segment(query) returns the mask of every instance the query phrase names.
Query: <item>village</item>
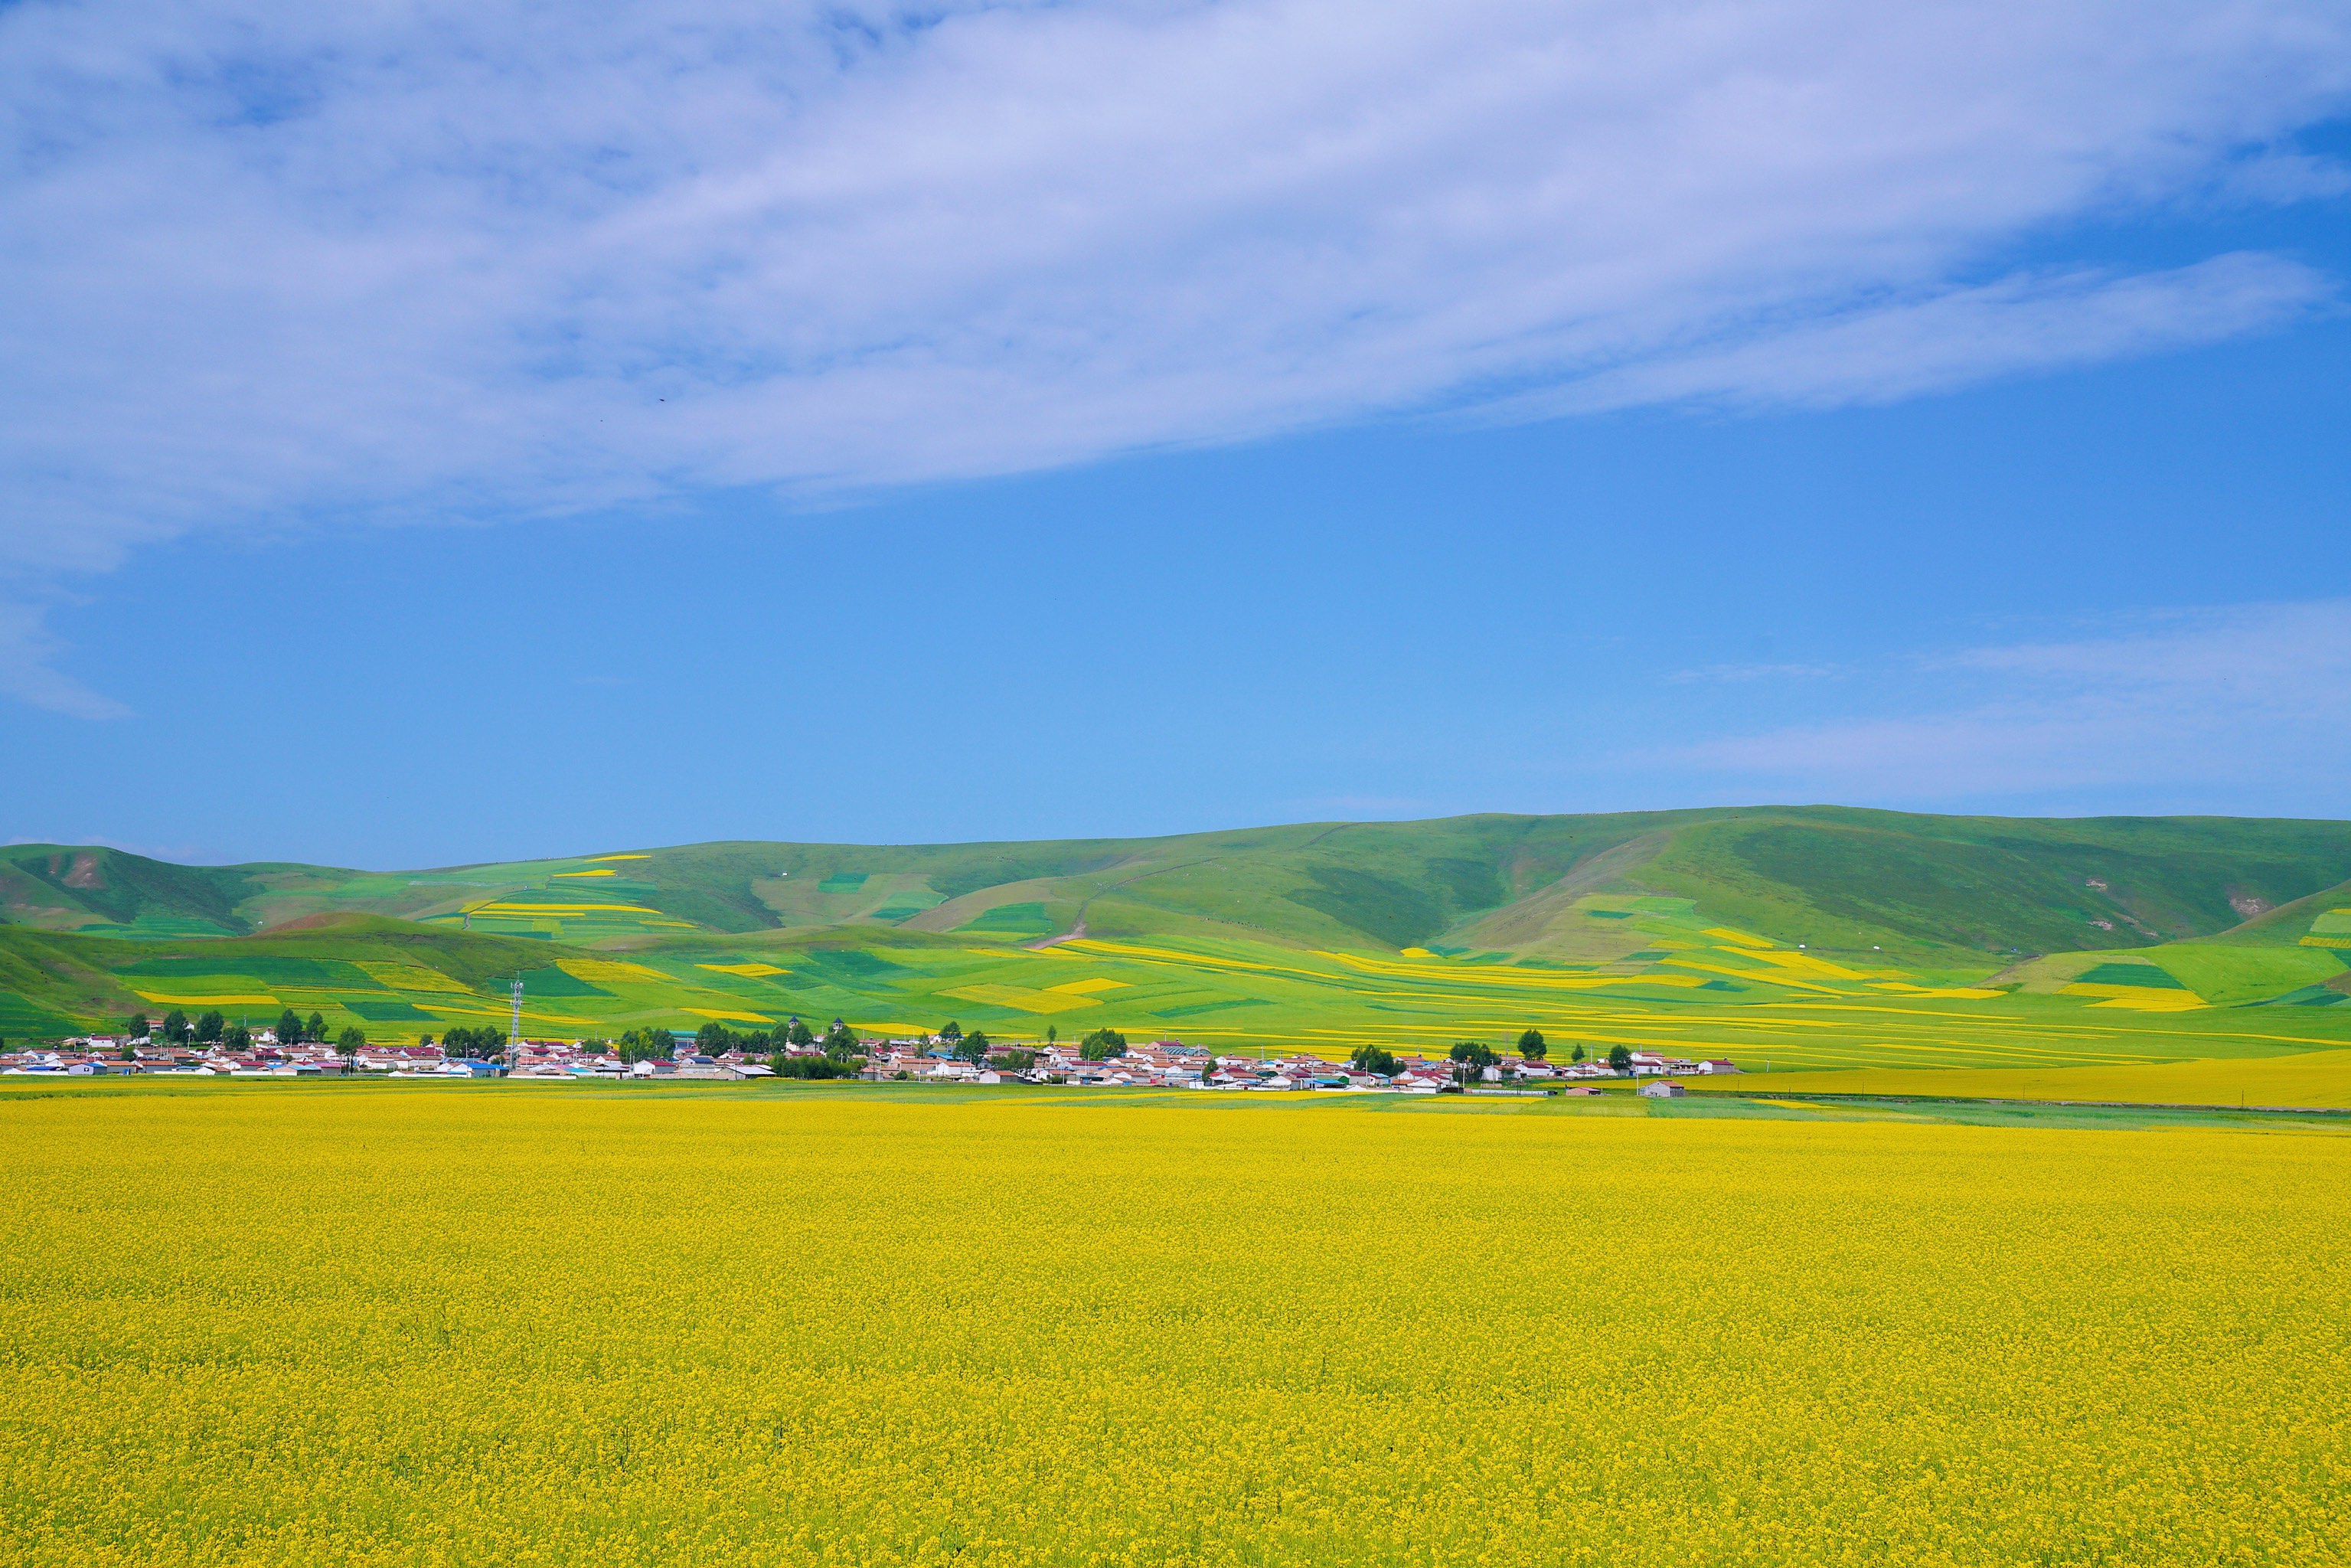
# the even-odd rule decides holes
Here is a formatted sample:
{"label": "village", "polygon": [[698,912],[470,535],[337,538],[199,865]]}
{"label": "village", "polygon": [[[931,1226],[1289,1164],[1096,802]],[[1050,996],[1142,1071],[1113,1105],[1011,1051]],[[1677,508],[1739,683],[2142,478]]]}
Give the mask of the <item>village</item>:
{"label": "village", "polygon": [[0,1075],[129,1076],[287,1079],[361,1076],[436,1080],[511,1078],[549,1082],[598,1081],[661,1082],[825,1077],[906,1083],[1015,1083],[1243,1092],[1598,1093],[1600,1082],[1634,1080],[1648,1093],[1678,1094],[1677,1078],[1740,1072],[1728,1060],[1692,1060],[1619,1046],[1608,1053],[1557,1063],[1536,1052],[1499,1054],[1467,1042],[1447,1057],[1396,1056],[1367,1047],[1344,1062],[1306,1052],[1223,1054],[1172,1039],[1102,1049],[1089,1041],[977,1041],[977,1050],[952,1023],[939,1034],[855,1040],[853,1054],[839,1042],[855,1038],[835,1019],[831,1050],[813,1040],[770,1051],[741,1045],[725,1030],[671,1035],[667,1052],[642,1044],[664,1031],[637,1031],[627,1041],[507,1040],[491,1031],[459,1030],[438,1043],[428,1034],[409,1045],[351,1040],[280,1039],[277,1030],[237,1030],[235,1041],[172,1040],[155,1033],[87,1036],[0,1053]]}

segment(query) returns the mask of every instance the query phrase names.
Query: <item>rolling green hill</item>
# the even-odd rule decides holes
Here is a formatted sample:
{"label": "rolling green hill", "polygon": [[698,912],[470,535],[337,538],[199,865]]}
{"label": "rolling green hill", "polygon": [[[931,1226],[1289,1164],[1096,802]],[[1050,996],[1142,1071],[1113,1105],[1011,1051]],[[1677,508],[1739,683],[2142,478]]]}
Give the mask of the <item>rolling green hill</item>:
{"label": "rolling green hill", "polygon": [[[1100,1023],[1210,1042],[1431,1045],[1536,1025],[1579,1038],[1668,1040],[1733,1057],[1795,1051],[1808,1061],[2032,1059],[2102,1051],[2309,1048],[2351,1037],[2344,961],[2351,953],[2351,823],[2222,819],[2021,820],[1926,817],[1834,808],[1761,808],[1593,816],[1481,816],[1404,823],[1311,824],[1154,839],[917,846],[724,842],[501,864],[382,873],[280,863],[183,868],[104,848],[19,844],[0,853],[0,1038],[47,1034],[170,1005],[319,1009],[384,1037],[504,1017],[503,980],[523,974],[535,1031],[610,1033],[638,1020],[773,1022],[791,1013],[909,1030],[952,1017],[1012,1036]],[[2291,1009],[2289,1030],[2236,1026],[2245,1008]]]}

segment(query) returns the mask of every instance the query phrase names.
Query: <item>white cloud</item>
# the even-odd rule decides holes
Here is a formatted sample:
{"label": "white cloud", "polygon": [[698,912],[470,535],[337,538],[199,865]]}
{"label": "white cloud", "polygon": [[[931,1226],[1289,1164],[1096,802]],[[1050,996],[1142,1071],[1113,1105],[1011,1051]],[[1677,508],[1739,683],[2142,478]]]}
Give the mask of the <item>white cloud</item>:
{"label": "white cloud", "polygon": [[52,666],[56,643],[42,624],[39,611],[32,605],[0,602],[0,695],[36,707],[84,718],[101,719],[126,716],[130,710],[120,703],[94,691]]}
{"label": "white cloud", "polygon": [[1746,683],[1830,679],[1845,673],[1841,666],[1824,664],[1780,663],[1776,664],[1722,664],[1674,672],[1665,677],[1669,683],[1678,685],[1738,685]]}
{"label": "white cloud", "polygon": [[1522,398],[1497,412],[1564,413],[1635,404],[1710,399],[1733,404],[1821,406],[1895,401],[2016,371],[2059,369],[2229,339],[2281,324],[2334,300],[2335,285],[2306,267],[2274,256],[2237,253],[2173,271],[2116,278],[2085,272],[2050,278],[2014,277],[1991,286],[1949,289],[1918,300],[1864,309],[1691,352],[1670,353],[1595,375],[1530,403]]}
{"label": "white cloud", "polygon": [[2351,15],[2325,0],[1970,0],[1888,6],[1855,0],[1135,0],[893,5],[704,0],[646,4],[86,0],[0,9],[0,577],[39,585],[183,530],[576,508],[741,484],[809,492],[1047,466],[1155,444],[1219,442],[1397,411],[1482,404],[1560,409],[1698,397],[1747,403],[1874,400],[2264,329],[2325,301],[2332,286],[2287,260],[2243,255],[2145,277],[2058,271],[1981,281],[1993,256],[2053,225],[2231,188],[2241,201],[2322,194],[2331,174],[2279,144],[2351,94]]}
{"label": "white cloud", "polygon": [[2186,799],[2200,790],[2242,799],[2293,797],[2321,815],[2351,811],[2351,599],[2172,613],[2074,640],[1982,647],[1934,661],[1917,675],[1947,677],[1953,686],[1942,706],[1899,715],[1822,721],[1685,747],[1646,760],[1687,766],[1756,789],[1796,791],[1813,798],[1915,804],[1993,801],[2095,791],[2105,797],[2154,783]]}

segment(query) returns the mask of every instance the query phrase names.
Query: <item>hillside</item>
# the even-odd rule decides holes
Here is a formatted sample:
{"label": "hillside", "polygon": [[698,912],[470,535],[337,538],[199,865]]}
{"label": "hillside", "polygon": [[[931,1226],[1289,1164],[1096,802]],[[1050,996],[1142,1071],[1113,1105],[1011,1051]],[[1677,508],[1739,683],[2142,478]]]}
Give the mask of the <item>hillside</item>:
{"label": "hillside", "polygon": [[2019,820],[1929,817],[1832,808],[1768,808],[1596,816],[1479,816],[1416,822],[1312,824],[1150,839],[904,846],[720,842],[565,859],[381,873],[285,863],[185,868],[105,848],[18,844],[0,852],[0,917],[10,924],[119,936],[244,935],[314,913],[364,913],[592,945],[684,931],[742,933],[868,924],[1041,937],[1072,929],[1136,936],[1207,926],[1273,940],[1384,949],[1459,946],[1581,958],[1610,946],[1577,911],[1595,894],[1687,897],[1717,919],[1817,948],[1888,951],[1963,964],[1984,956],[2137,946],[2220,934],[2351,880],[2351,823],[2197,819]]}
{"label": "hillside", "polygon": [[2088,1028],[2200,1030],[2211,1009],[2288,1005],[2311,1025],[2345,999],[2351,922],[2351,823],[2213,819],[2017,820],[1928,817],[1831,808],[1769,808],[1593,816],[1481,816],[1409,823],[1311,824],[1154,839],[922,846],[723,842],[525,862],[385,873],[280,863],[183,868],[108,849],[24,844],[0,852],[0,1035],[47,1034],[166,1005],[319,1009],[384,1033],[504,1018],[503,980],[523,974],[536,1029],[608,1032],[651,1018],[773,1022],[792,1013],[912,1030],[956,1017],[1011,1035],[1094,1022],[1238,1041],[1442,1043],[1465,1031],[1513,1034],[1528,1022],[1590,1032],[1608,1009],[1619,1034],[1711,1032],[1711,1050],[1793,1050],[1823,1025],[1790,1022],[1802,1008],[1831,1009],[1841,1049],[1904,1052],[1897,1016],[1967,1060],[1959,1019],[2019,1014]]}

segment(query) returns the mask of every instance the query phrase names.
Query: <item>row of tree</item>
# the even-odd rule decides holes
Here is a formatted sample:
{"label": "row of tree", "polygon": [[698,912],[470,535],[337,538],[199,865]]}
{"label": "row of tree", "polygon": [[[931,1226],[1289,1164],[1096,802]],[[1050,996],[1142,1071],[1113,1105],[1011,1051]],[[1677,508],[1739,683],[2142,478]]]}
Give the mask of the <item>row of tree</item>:
{"label": "row of tree", "polygon": [[[1499,1063],[1500,1058],[1491,1048],[1478,1040],[1457,1041],[1448,1051],[1448,1059],[1468,1071],[1479,1072]],[[1353,1052],[1349,1061],[1357,1071],[1382,1076],[1394,1076],[1401,1065],[1393,1053],[1376,1045],[1364,1045]],[[1530,1028],[1520,1038],[1516,1046],[1520,1058],[1540,1062],[1547,1059],[1549,1044],[1539,1030]],[[1613,1069],[1621,1072],[1631,1066],[1631,1049],[1620,1043],[1610,1050],[1607,1060]],[[1587,1055],[1581,1042],[1573,1044],[1571,1061],[1581,1063]]]}
{"label": "row of tree", "polygon": [[[159,1038],[172,1045],[218,1045],[234,1051],[250,1051],[255,1037],[244,1022],[231,1023],[219,1009],[207,1009],[192,1021],[184,1010],[175,1008],[153,1022],[143,1012],[125,1016],[118,1025],[123,1042],[120,1053],[126,1061],[134,1058],[132,1040]],[[324,1015],[314,1010],[306,1020],[289,1007],[282,1012],[272,1031],[281,1045],[328,1042]],[[346,1026],[333,1043],[347,1054],[367,1044],[364,1032],[354,1026]]]}
{"label": "row of tree", "polygon": [[[862,1063],[862,1041],[838,1017],[820,1038],[795,1015],[774,1030],[737,1030],[716,1019],[704,1022],[694,1036],[697,1051],[714,1057],[729,1051],[767,1058],[778,1076],[823,1079],[852,1074]],[[128,1015],[120,1023],[126,1058],[131,1053],[128,1040],[159,1034],[172,1044],[217,1044],[235,1052],[252,1049],[252,1034],[243,1023],[230,1023],[217,1009],[204,1011],[192,1022],[183,1009],[172,1009],[153,1026],[143,1014]],[[1034,1051],[998,1045],[982,1030],[967,1032],[952,1019],[936,1032],[959,1059],[982,1067],[996,1058],[1021,1070],[1034,1061]],[[507,1036],[493,1027],[452,1026],[440,1036],[444,1054],[489,1059],[504,1053]],[[677,1049],[675,1033],[664,1027],[643,1026],[624,1032],[615,1044],[623,1061],[671,1059]],[[306,1020],[287,1007],[277,1020],[274,1033],[282,1044],[326,1042],[324,1016],[314,1010]],[[1080,1043],[1082,1060],[1098,1062],[1126,1055],[1129,1046],[1122,1032],[1103,1027],[1088,1033]],[[1480,1072],[1500,1060],[1484,1042],[1465,1040],[1451,1046],[1447,1058],[1467,1071]],[[1351,1054],[1351,1065],[1360,1071],[1392,1077],[1401,1067],[1395,1054],[1381,1047],[1364,1044]],[[1550,1045],[1539,1030],[1529,1028],[1517,1040],[1518,1054],[1528,1061],[1546,1061]],[[355,1053],[368,1042],[362,1030],[346,1026],[333,1042],[345,1053]],[[1607,1061],[1619,1073],[1630,1068],[1632,1051],[1621,1042],[1608,1051]],[[822,1047],[822,1057],[789,1056],[786,1048]],[[1580,1041],[1573,1046],[1572,1061],[1585,1061],[1585,1049]],[[1047,1027],[1047,1041],[1058,1040],[1058,1030]],[[434,1044],[433,1035],[420,1036],[420,1044]]]}
{"label": "row of tree", "polygon": [[[764,1059],[780,1077],[827,1079],[852,1075],[862,1064],[862,1042],[844,1021],[837,1018],[820,1037],[796,1015],[772,1030],[733,1029],[719,1020],[706,1020],[693,1035],[695,1051],[714,1058],[728,1052]],[[664,1026],[645,1025],[629,1030],[611,1042],[586,1042],[610,1044],[624,1062],[672,1060],[677,1051],[678,1034]],[[793,1048],[804,1052],[811,1045],[821,1049],[822,1056],[788,1055]]]}
{"label": "row of tree", "polygon": [[[705,1021],[695,1032],[695,1042],[698,1053],[714,1057],[732,1051],[751,1057],[779,1054],[789,1049],[820,1048],[827,1057],[843,1061],[862,1054],[862,1042],[852,1030],[837,1017],[820,1037],[796,1015],[773,1030],[737,1030],[717,1020]],[[620,1046],[625,1060],[645,1060],[671,1055],[674,1047],[673,1031],[649,1027],[624,1034]],[[642,1053],[631,1056],[632,1049]]]}
{"label": "row of tree", "polygon": [[[490,1027],[452,1026],[444,1031],[439,1041],[445,1057],[487,1060],[502,1055],[507,1048],[507,1037],[505,1031]],[[421,1037],[421,1044],[433,1044],[432,1036]]]}
{"label": "row of tree", "polygon": [[[950,1047],[956,1057],[977,1067],[986,1067],[991,1062],[1019,1071],[1032,1066],[1036,1057],[1035,1051],[994,1040],[980,1030],[966,1033],[956,1020],[950,1019],[936,1031],[939,1040]],[[1048,1040],[1057,1038],[1057,1031],[1048,1029]]]}

